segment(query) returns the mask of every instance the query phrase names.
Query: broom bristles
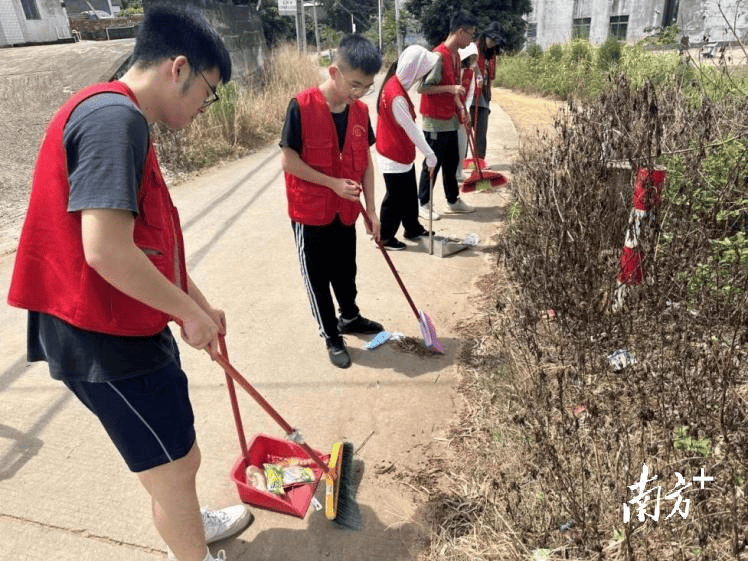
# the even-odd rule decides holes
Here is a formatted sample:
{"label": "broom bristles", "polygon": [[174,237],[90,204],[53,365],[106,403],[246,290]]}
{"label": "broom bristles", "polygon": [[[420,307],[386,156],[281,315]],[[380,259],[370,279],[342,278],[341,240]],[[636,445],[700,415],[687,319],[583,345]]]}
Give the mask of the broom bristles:
{"label": "broom bristles", "polygon": [[343,442],[341,450],[340,466],[337,505],[337,511],[333,521],[343,527],[355,530],[360,530],[363,525],[362,515],[359,507],[355,499],[356,490],[353,460],[354,450],[353,444],[349,442]]}

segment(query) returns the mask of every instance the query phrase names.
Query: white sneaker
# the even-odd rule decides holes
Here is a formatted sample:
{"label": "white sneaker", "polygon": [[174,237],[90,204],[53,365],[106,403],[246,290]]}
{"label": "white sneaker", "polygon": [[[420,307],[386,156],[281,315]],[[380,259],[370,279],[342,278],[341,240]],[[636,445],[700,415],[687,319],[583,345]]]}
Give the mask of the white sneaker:
{"label": "white sneaker", "polygon": [[[201,509],[202,518],[205,535],[206,543],[211,544],[236,534],[242,531],[251,524],[254,518],[246,505],[241,504],[214,511],[211,511],[205,508]],[[177,561],[172,551],[167,546],[167,561]],[[217,561],[224,561],[226,557],[222,549],[216,558]]]}
{"label": "white sneaker", "polygon": [[[419,205],[419,217],[425,220],[429,220],[429,207],[426,205]],[[440,214],[433,209],[431,219],[435,221],[441,218]]]}
{"label": "white sneaker", "polygon": [[206,544],[210,544],[221,540],[236,534],[247,528],[252,522],[255,519],[245,504],[240,504],[213,511],[203,508],[201,511],[205,533]]}
{"label": "white sneaker", "polygon": [[447,203],[446,213],[459,213],[463,214],[467,213],[471,213],[475,211],[475,208],[465,203],[459,198],[453,203]]}

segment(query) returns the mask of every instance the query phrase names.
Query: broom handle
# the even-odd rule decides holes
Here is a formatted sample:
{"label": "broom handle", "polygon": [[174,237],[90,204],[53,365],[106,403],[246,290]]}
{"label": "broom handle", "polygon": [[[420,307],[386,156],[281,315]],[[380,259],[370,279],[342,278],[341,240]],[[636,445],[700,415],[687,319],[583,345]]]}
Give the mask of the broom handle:
{"label": "broom handle", "polygon": [[[247,464],[249,464],[249,457],[243,425],[237,399],[235,387],[233,379],[225,372],[226,380],[236,427],[242,454]],[[220,352],[228,361],[228,354],[224,336],[219,334],[218,340]]]}
{"label": "broom handle", "polygon": [[482,92],[482,87],[478,85],[478,75],[476,72],[475,77],[476,88],[475,93],[473,99],[473,103],[475,107],[473,122],[473,130],[477,129],[478,109],[479,109],[480,99]]}
{"label": "broom handle", "polygon": [[[420,321],[420,316],[419,312],[408,292],[386,250],[380,241],[376,241],[378,247],[385,259],[410,306],[417,319]],[[372,223],[365,210],[359,200],[358,204],[367,226],[370,231],[373,229]]]}
{"label": "broom handle", "polygon": [[[216,355],[215,360],[224,370],[227,376],[230,376],[235,382],[252,396],[255,400],[281,427],[285,431],[288,436],[296,432],[263,397],[229,362],[227,357],[220,353]],[[309,456],[324,472],[327,475],[334,478],[334,473],[325,463],[315,451],[305,442],[294,442],[300,445]]]}
{"label": "broom handle", "polygon": [[[477,154],[477,150],[475,146],[475,139],[473,133],[472,127],[469,123],[469,118],[466,118],[464,123],[469,146],[473,155],[473,159],[475,167],[481,180],[484,180],[484,178],[480,165]],[[462,110],[466,112],[465,106],[460,102]],[[478,108],[476,105],[476,110],[475,114],[477,118]]]}

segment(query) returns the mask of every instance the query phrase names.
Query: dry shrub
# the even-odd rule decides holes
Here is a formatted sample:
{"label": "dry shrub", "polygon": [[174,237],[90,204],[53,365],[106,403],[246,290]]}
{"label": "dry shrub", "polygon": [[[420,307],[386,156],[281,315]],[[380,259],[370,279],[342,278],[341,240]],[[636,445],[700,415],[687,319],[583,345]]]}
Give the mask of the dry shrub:
{"label": "dry shrub", "polygon": [[[748,372],[748,248],[747,235],[748,186],[748,102],[739,98],[717,102],[692,96],[676,81],[660,91],[649,84],[634,92],[622,77],[604,95],[584,105],[572,105],[543,143],[524,147],[514,168],[514,202],[509,230],[500,242],[494,290],[487,294],[485,325],[464,354],[466,410],[451,440],[461,459],[455,471],[466,475],[465,488],[433,500],[424,507],[435,535],[427,558],[504,560],[527,559],[537,548],[551,550],[552,559],[741,559],[746,557],[748,515],[745,488],[748,477],[748,436],[746,432]],[[660,203],[640,224],[639,242],[644,251],[644,282],[627,293],[621,308],[614,306],[619,264],[633,193],[633,170],[666,164],[669,172]],[[637,494],[629,487],[639,483],[644,463],[649,469],[647,515],[654,515],[658,485],[661,489],[659,520],[639,521],[634,503],[629,523],[623,523],[623,506]],[[673,512],[677,500],[664,498],[678,486],[677,472],[688,486],[679,495],[690,504],[686,518]],[[620,348],[630,352],[637,362],[615,372],[607,356]],[[472,519],[445,514],[468,503]],[[702,474],[715,478],[702,489],[695,480]]]}
{"label": "dry shrub", "polygon": [[300,55],[292,45],[283,45],[273,50],[261,71],[251,79],[233,81],[219,88],[219,102],[213,105],[184,130],[173,131],[161,126],[154,127],[154,136],[161,164],[171,172],[179,174],[214,165],[222,160],[243,156],[279,138],[288,103],[296,93],[321,81],[320,67],[315,60]]}

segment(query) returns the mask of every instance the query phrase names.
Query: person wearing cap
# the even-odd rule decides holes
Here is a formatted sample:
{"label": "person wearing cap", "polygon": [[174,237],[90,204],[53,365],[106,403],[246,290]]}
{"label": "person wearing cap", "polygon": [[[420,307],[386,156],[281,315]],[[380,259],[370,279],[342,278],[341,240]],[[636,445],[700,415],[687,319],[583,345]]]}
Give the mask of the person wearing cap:
{"label": "person wearing cap", "polygon": [[[427,141],[436,154],[437,163],[433,170],[433,178],[442,169],[442,180],[447,203],[445,213],[470,213],[476,210],[460,199],[456,174],[459,161],[458,134],[459,120],[458,113],[459,95],[466,93],[460,82],[460,62],[458,49],[467,47],[472,41],[476,30],[477,18],[461,9],[450,19],[450,32],[446,39],[432,50],[440,55],[440,59],[431,71],[425,76],[418,89],[421,95],[420,110],[424,130]],[[432,172],[424,161],[419,182],[419,215],[428,220],[431,201],[431,182]],[[438,213],[432,212],[432,219],[436,220],[441,217]]]}
{"label": "person wearing cap", "polygon": [[480,34],[479,39],[475,43],[478,53],[477,65],[482,78],[482,84],[475,96],[470,111],[470,115],[474,128],[477,156],[481,160],[485,158],[486,153],[488,120],[490,112],[491,88],[495,75],[495,58],[503,41],[500,23],[494,21]]}
{"label": "person wearing cap", "polygon": [[463,171],[463,165],[467,152],[468,144],[466,126],[471,126],[471,123],[466,123],[469,119],[465,109],[471,106],[474,96],[476,88],[476,84],[482,82],[482,77],[477,68],[478,49],[475,43],[472,43],[463,49],[458,50],[461,61],[461,83],[466,92],[460,95],[461,106],[460,107],[460,125],[458,131],[459,162],[456,175],[458,183],[465,179]]}
{"label": "person wearing cap", "polygon": [[408,89],[430,71],[438,63],[439,55],[418,45],[413,45],[406,48],[388,70],[379,93],[377,106],[378,114],[376,133],[377,164],[385,179],[386,193],[381,205],[380,216],[382,245],[389,250],[403,250],[407,245],[394,236],[402,223],[405,238],[411,241],[430,233],[419,223],[417,188],[414,163],[417,147],[424,156],[427,168],[433,169],[437,162],[436,155],[415,121],[416,115],[414,106],[408,94]]}

